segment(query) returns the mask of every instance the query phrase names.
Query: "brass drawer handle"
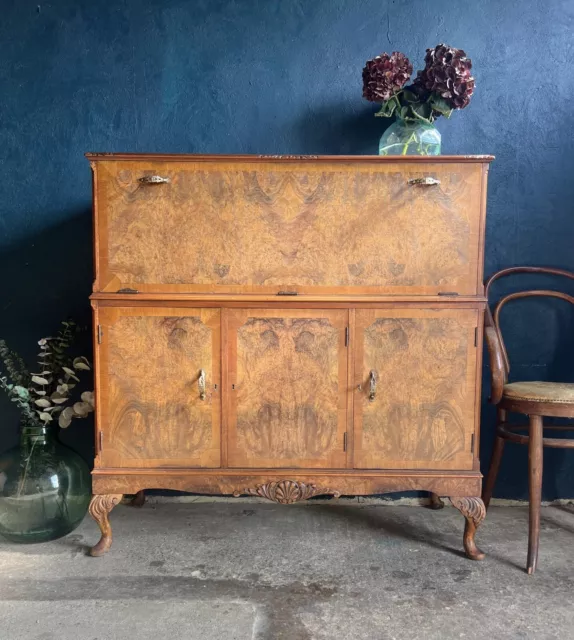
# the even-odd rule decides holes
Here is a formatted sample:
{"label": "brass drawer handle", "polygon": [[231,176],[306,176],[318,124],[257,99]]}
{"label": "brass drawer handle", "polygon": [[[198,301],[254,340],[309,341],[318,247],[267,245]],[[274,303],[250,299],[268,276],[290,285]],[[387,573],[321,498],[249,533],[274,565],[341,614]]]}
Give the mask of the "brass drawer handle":
{"label": "brass drawer handle", "polygon": [[370,387],[369,397],[369,401],[372,402],[375,400],[376,395],[377,375],[375,371],[371,370],[369,375]]}
{"label": "brass drawer handle", "polygon": [[157,175],[152,175],[150,176],[144,176],[138,179],[139,182],[143,184],[161,184],[170,182],[170,178]]}
{"label": "brass drawer handle", "polygon": [[408,184],[413,185],[436,185],[440,184],[440,180],[432,177],[425,177],[423,178],[417,178],[408,180]]}
{"label": "brass drawer handle", "polygon": [[198,380],[199,395],[201,400],[205,400],[206,398],[206,375],[205,370],[201,369],[200,374]]}

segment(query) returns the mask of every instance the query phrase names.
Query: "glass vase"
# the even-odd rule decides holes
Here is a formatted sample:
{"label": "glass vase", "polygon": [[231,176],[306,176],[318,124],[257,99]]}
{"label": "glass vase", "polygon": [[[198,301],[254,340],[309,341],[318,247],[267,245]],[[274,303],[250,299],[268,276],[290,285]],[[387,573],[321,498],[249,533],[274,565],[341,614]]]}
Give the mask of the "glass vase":
{"label": "glass vase", "polygon": [[64,536],[72,531],[80,524],[86,513],[91,497],[91,485],[89,468],[83,459],[71,449],[61,444],[57,438],[56,429],[51,427],[23,424],[21,430],[20,445],[0,456],[0,534],[13,543],[34,543],[50,541]]}
{"label": "glass vase", "polygon": [[391,126],[387,128],[380,139],[379,148],[379,155],[422,155],[429,156],[440,155],[441,151],[441,135],[434,125],[424,121],[405,121],[398,118]]}

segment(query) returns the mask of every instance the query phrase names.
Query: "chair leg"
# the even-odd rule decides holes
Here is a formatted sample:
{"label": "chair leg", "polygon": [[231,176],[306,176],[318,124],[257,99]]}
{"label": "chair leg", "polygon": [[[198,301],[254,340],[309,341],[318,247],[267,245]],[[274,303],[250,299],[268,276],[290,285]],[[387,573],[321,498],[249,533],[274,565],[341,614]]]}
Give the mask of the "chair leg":
{"label": "chair leg", "polygon": [[543,420],[542,416],[536,415],[530,415],[529,438],[529,533],[527,567],[527,574],[533,574],[536,570],[538,555],[540,528],[540,515],[542,488],[543,466]]}
{"label": "chair leg", "polygon": [[[488,473],[483,486],[482,499],[485,505],[485,508],[488,509],[498,474],[504,447],[505,440],[498,435],[496,435]],[[506,420],[506,411],[502,409],[498,409],[497,414],[497,426]]]}

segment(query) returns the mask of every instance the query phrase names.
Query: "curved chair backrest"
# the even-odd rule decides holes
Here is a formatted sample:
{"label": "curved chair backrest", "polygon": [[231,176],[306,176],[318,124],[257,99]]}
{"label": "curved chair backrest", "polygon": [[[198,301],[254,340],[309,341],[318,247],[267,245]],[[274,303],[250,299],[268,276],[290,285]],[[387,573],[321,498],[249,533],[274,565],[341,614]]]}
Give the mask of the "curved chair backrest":
{"label": "curved chair backrest", "polygon": [[[559,298],[574,304],[574,297],[559,291],[547,290],[528,290],[509,294],[500,299],[492,311],[487,306],[487,311],[485,323],[487,327],[489,326],[494,327],[499,344],[506,374],[508,376],[510,369],[510,365],[509,360],[502,336],[499,323],[500,313],[505,304],[512,300],[528,297],[537,297],[541,296]],[[574,280],[574,273],[566,270],[552,268],[523,266],[524,267],[511,267],[497,272],[488,278],[485,283],[485,295],[488,299],[489,294],[492,283],[502,277],[518,273],[531,273],[563,276],[568,278]]]}

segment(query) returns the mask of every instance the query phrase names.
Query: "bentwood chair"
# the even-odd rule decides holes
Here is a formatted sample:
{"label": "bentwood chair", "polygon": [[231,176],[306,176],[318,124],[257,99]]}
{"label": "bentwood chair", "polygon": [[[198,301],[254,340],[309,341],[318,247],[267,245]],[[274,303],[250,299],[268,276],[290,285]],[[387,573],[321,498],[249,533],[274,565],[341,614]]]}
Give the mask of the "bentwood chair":
{"label": "bentwood chair", "polygon": [[[533,296],[542,296],[559,298],[574,304],[574,297],[558,291],[548,290],[529,290],[506,295],[491,310],[487,308],[485,319],[485,335],[490,359],[492,388],[490,402],[497,406],[496,436],[489,470],[483,488],[483,500],[487,509],[491,498],[506,441],[528,445],[529,503],[529,533],[527,567],[528,574],[533,574],[536,568],[539,544],[543,457],[543,447],[574,448],[574,440],[543,437],[544,429],[573,430],[574,426],[551,426],[543,424],[543,416],[574,418],[574,383],[542,382],[508,382],[510,366],[499,323],[501,310],[510,301]],[[534,267],[515,267],[502,270],[489,277],[485,285],[485,294],[487,298],[493,282],[504,276],[520,273],[548,274],[567,277],[574,280],[574,273],[558,269]],[[512,425],[506,421],[508,412],[515,412],[529,416],[529,427]],[[527,430],[529,435],[518,433]]]}

